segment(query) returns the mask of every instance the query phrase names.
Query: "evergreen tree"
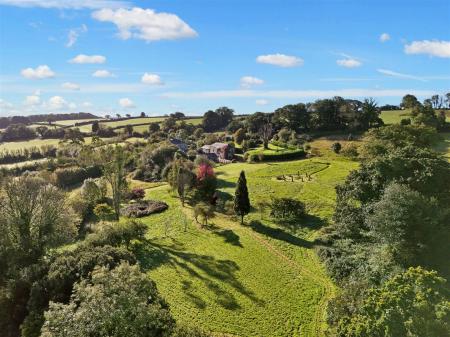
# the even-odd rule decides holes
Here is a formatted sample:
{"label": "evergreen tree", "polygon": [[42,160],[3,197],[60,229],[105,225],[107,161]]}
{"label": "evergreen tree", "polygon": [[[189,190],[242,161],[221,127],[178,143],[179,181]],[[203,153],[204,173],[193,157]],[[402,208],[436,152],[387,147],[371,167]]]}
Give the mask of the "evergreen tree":
{"label": "evergreen tree", "polygon": [[241,171],[237,184],[234,201],[234,210],[237,215],[241,216],[241,224],[243,224],[243,220],[245,215],[249,213],[250,209],[250,204],[247,185],[246,179],[244,171]]}

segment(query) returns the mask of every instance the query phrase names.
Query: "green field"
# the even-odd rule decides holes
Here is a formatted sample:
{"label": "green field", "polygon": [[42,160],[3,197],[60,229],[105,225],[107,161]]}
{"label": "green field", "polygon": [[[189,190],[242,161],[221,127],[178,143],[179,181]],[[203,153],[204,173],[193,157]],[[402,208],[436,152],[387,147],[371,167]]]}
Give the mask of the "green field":
{"label": "green field", "polygon": [[[231,336],[323,336],[326,301],[336,292],[334,286],[328,277],[313,250],[317,229],[331,219],[335,197],[335,185],[340,182],[357,163],[340,159],[331,162],[321,159],[306,160],[278,163],[250,164],[231,164],[217,168],[221,198],[231,199],[234,193],[235,183],[241,170],[246,170],[251,201],[264,200],[269,202],[272,196],[282,196],[298,198],[306,203],[309,215],[295,226],[272,222],[268,210],[262,216],[255,210],[247,217],[245,226],[241,226],[237,220],[219,213],[208,228],[201,228],[192,219],[192,210],[188,207],[182,208],[179,201],[169,190],[167,185],[147,189],[147,198],[167,201],[169,205],[169,211],[142,219],[149,227],[148,237],[150,245],[143,244],[139,256],[143,267],[155,281],[161,293],[168,301],[175,316],[179,321]],[[274,179],[279,174],[296,174],[297,172],[312,174],[312,180],[307,182],[284,182]],[[187,233],[183,231],[185,221],[188,225]]]}
{"label": "green field", "polygon": [[[29,148],[34,147],[40,147],[46,145],[51,145],[58,146],[60,139],[33,139],[28,141],[24,141],[10,142],[0,143],[0,151],[5,150],[13,150]],[[92,137],[85,137],[85,144],[90,144],[92,140]]]}
{"label": "green field", "polygon": [[[384,122],[386,124],[395,124],[400,123],[401,120],[405,118],[410,118],[411,109],[407,109],[403,110],[381,111],[381,118]],[[446,110],[446,121],[450,123],[450,110]]]}
{"label": "green field", "polygon": [[125,120],[115,121],[114,120],[101,122],[101,124],[110,127],[116,127],[130,125],[140,124],[145,123],[161,122],[166,118],[164,117],[145,117],[141,118],[137,118],[129,119]]}
{"label": "green field", "polygon": [[401,120],[405,118],[410,118],[411,109],[406,109],[404,110],[400,110],[382,111],[380,116],[384,123],[389,125],[390,124],[396,124],[400,123]]}
{"label": "green field", "polygon": [[76,124],[77,123],[92,121],[92,122],[96,120],[104,120],[101,118],[97,118],[95,119],[87,119],[69,120],[64,120],[56,121],[53,123],[60,125],[71,126]]}

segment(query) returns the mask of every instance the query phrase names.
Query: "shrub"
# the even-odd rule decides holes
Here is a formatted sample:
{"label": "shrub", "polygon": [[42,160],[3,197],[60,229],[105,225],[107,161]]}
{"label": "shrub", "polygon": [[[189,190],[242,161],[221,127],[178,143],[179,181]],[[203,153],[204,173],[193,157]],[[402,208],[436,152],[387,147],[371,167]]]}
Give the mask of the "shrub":
{"label": "shrub", "polygon": [[358,157],[358,149],[356,145],[352,143],[348,144],[341,150],[341,151],[344,156],[350,158],[354,159]]}
{"label": "shrub", "polygon": [[199,223],[198,218],[199,216],[202,220],[202,225],[207,225],[208,223],[208,219],[212,218],[215,216],[214,211],[214,206],[210,204],[207,204],[202,202],[197,204],[196,204],[194,208],[194,217],[197,223]]}
{"label": "shrub", "polygon": [[141,222],[134,220],[123,223],[122,222],[118,223],[102,223],[99,227],[94,233],[89,235],[86,239],[86,243],[95,246],[103,246],[107,245],[116,246],[124,245],[128,247],[132,240],[143,240],[145,236],[147,230],[147,226]]}
{"label": "shrub", "polygon": [[340,143],[338,142],[336,142],[332,144],[331,149],[332,149],[334,153],[339,154],[339,151],[340,153],[342,147]]}
{"label": "shrub", "polygon": [[400,124],[404,126],[407,125],[411,125],[411,119],[409,118],[403,118],[402,120],[401,118]]}
{"label": "shrub", "polygon": [[145,190],[142,188],[133,188],[130,192],[129,198],[132,200],[142,200],[145,196]]}
{"label": "shrub", "polygon": [[275,218],[282,219],[295,219],[305,215],[305,207],[304,203],[298,200],[290,198],[273,198],[272,202],[270,215]]}
{"label": "shrub", "polygon": [[77,167],[61,168],[55,170],[54,174],[55,184],[60,187],[67,187],[82,183],[85,179],[90,178],[95,178],[101,176],[101,170],[99,166],[91,166],[86,168]]}
{"label": "shrub", "polygon": [[94,209],[94,214],[99,218],[103,220],[107,220],[111,218],[113,216],[114,212],[114,211],[112,208],[112,207],[105,203],[101,203],[101,204],[96,205]]}
{"label": "shrub", "polygon": [[147,216],[151,214],[158,213],[166,210],[169,206],[165,203],[160,201],[148,200],[144,200],[146,201],[142,201],[132,204],[128,205],[121,210],[121,213],[126,216],[136,218]]}

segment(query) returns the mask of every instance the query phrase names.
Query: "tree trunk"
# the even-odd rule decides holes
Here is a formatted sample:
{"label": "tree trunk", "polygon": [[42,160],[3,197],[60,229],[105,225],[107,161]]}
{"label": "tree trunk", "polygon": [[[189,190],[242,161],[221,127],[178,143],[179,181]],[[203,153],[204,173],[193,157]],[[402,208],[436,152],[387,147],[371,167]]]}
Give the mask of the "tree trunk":
{"label": "tree trunk", "polygon": [[244,215],[241,215],[241,225],[245,224],[244,223]]}

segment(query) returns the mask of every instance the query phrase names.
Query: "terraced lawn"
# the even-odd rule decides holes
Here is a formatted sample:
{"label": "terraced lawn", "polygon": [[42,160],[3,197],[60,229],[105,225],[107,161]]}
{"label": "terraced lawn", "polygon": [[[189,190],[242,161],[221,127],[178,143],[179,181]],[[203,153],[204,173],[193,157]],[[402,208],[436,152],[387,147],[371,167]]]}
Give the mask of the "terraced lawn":
{"label": "terraced lawn", "polygon": [[[149,228],[148,236],[149,244],[141,244],[139,255],[140,261],[169,303],[176,318],[187,324],[200,326],[221,335],[234,336],[323,336],[325,306],[327,301],[334,293],[335,289],[314,252],[314,239],[320,226],[331,219],[335,197],[334,188],[357,163],[338,158],[331,161],[321,158],[279,163],[263,163],[255,164],[239,163],[218,167],[219,189],[221,198],[230,199],[234,193],[235,183],[241,170],[245,170],[252,204],[259,200],[269,201],[272,196],[287,196],[297,198],[305,202],[308,208],[309,215],[296,224],[281,224],[271,220],[268,209],[262,215],[255,209],[246,219],[246,225],[242,226],[234,218],[217,213],[208,228],[202,228],[194,222],[191,207],[182,207],[179,201],[165,185],[147,189],[147,198],[167,201],[170,209],[163,213],[142,218]],[[310,173],[312,181],[298,182],[277,181],[276,175]]]}

